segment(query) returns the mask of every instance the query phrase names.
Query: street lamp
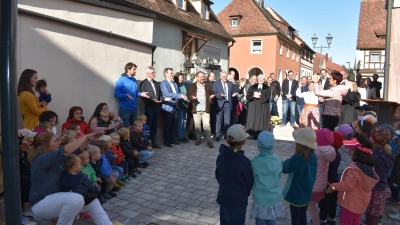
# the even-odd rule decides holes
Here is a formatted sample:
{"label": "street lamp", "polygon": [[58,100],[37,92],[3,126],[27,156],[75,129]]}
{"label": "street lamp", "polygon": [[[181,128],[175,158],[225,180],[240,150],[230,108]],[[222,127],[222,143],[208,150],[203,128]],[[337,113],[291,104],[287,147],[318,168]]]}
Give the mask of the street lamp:
{"label": "street lamp", "polygon": [[318,47],[315,46],[317,43],[318,38],[315,33],[314,34],[311,38],[312,39],[313,47],[314,49],[319,48],[320,50],[320,63],[319,68],[322,69],[322,52],[323,48],[325,48],[330,49],[330,45],[332,41],[333,37],[330,34],[330,32],[326,38],[326,39],[328,46],[325,47],[321,45],[322,46]]}

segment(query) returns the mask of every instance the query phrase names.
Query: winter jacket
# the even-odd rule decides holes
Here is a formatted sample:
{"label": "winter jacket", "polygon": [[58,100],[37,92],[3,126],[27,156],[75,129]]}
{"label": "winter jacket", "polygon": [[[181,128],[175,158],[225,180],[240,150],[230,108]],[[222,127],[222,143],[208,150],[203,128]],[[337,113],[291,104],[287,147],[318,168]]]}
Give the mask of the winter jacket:
{"label": "winter jacket", "polygon": [[108,160],[105,156],[106,155],[101,155],[101,159],[98,161],[100,161],[99,164],[99,174],[106,177],[110,177],[112,172],[112,168]]}
{"label": "winter jacket", "polygon": [[323,192],[326,189],[328,180],[328,176],[329,162],[330,162],[334,161],[336,157],[336,153],[334,148],[330,145],[326,146],[317,146],[315,153],[317,157],[318,166],[316,176],[316,180],[314,184],[312,192],[315,193]]}
{"label": "winter jacket", "polygon": [[217,180],[219,184],[219,188],[217,196],[217,203],[222,206],[232,208],[234,209],[246,207],[248,203],[248,196],[249,196],[254,183],[253,172],[251,166],[250,160],[244,155],[244,151],[240,150],[235,152],[234,148],[221,144],[219,151],[220,153],[217,158],[216,162],[216,166],[215,175]]}
{"label": "winter jacket", "polygon": [[343,145],[342,147],[338,149],[338,151],[341,156],[341,160],[339,165],[337,173],[342,174],[347,167],[352,161],[351,157],[350,156],[350,149]]}
{"label": "winter jacket", "polygon": [[32,93],[27,91],[24,91],[19,94],[18,98],[18,102],[21,112],[23,115],[23,127],[28,129],[31,130],[37,125],[39,121],[39,117],[43,112],[47,111],[48,107],[46,106],[42,108],[41,108],[37,97]]}
{"label": "winter jacket", "polygon": [[338,172],[338,168],[340,164],[341,160],[341,154],[337,151],[339,150],[335,150],[336,154],[336,155],[335,159],[331,162],[329,163],[328,176],[328,183],[340,182],[339,181]]}
{"label": "winter jacket", "polygon": [[43,100],[47,102],[48,103],[52,101],[52,98],[50,93],[46,94],[46,91],[45,91],[41,93],[40,94],[38,100],[39,98],[39,102],[42,102]]}
{"label": "winter jacket", "polygon": [[89,134],[90,132],[90,130],[88,124],[83,120],[79,120],[70,119],[69,116],[64,124],[63,122],[62,128],[62,132],[63,132],[68,129],[71,124],[76,124],[80,126],[81,132],[81,133],[85,134]]}
{"label": "winter jacket", "polygon": [[371,197],[371,191],[375,185],[378,181],[378,174],[371,168],[373,172],[375,178],[371,178],[358,168],[356,164],[352,162],[348,166],[345,170],[342,176],[340,183],[333,183],[334,191],[338,191],[338,201],[340,206],[354,213],[359,214],[363,214],[365,211],[370,201]]}
{"label": "winter jacket", "polygon": [[130,139],[121,139],[120,142],[120,146],[124,155],[126,156],[124,157],[128,157],[133,156],[134,152],[135,149],[134,149],[129,140]]}
{"label": "winter jacket", "polygon": [[107,159],[112,168],[114,168],[116,164],[115,162],[116,158],[115,160],[115,155],[112,149],[110,148],[109,147],[105,153],[105,156]]}
{"label": "winter jacket", "polygon": [[273,206],[277,204],[281,201],[282,191],[282,186],[280,182],[280,179],[282,175],[282,159],[274,153],[269,154],[261,154],[257,156],[251,160],[251,164],[253,172],[254,180],[254,184],[252,190],[252,194],[254,201],[258,204],[265,206]]}
{"label": "winter jacket", "polygon": [[87,164],[81,168],[81,172],[88,175],[89,180],[94,184],[97,184],[97,179],[96,172],[93,168],[91,164],[87,163],[89,164]]}
{"label": "winter jacket", "polygon": [[117,145],[113,145],[112,148],[113,151],[115,155],[118,155],[118,157],[119,158],[115,159],[115,162],[117,165],[121,163],[123,158],[124,158],[124,155],[120,145],[118,143]]}
{"label": "winter jacket", "polygon": [[[116,82],[115,97],[119,99],[120,100],[119,107],[120,108],[131,110],[136,110],[137,108],[137,104],[136,97],[140,97],[141,93],[141,92],[138,91],[138,87],[136,79],[132,75],[132,77],[129,76],[125,73],[123,73],[119,79]],[[127,95],[128,93],[132,98],[133,99],[128,98]]]}
{"label": "winter jacket", "polygon": [[347,95],[348,89],[346,85],[339,85],[331,88],[327,90],[323,90],[322,86],[316,83],[314,85],[315,91],[314,89],[315,94],[319,97],[324,97],[324,106],[323,110],[322,115],[333,116],[340,116],[340,108],[343,96]]}
{"label": "winter jacket", "polygon": [[87,175],[87,174],[82,173],[72,174],[68,173],[68,171],[64,171],[61,175],[60,180],[60,187],[61,187],[63,191],[67,192],[71,191],[75,193],[81,194],[84,197],[88,195],[89,191],[89,190],[93,190],[93,184],[89,179]]}
{"label": "winter jacket", "polygon": [[297,206],[303,206],[308,205],[311,199],[313,186],[316,179],[317,168],[318,166],[317,158],[316,154],[313,152],[309,154],[309,155],[307,160],[304,160],[304,156],[296,154],[289,159],[283,162],[283,167],[282,172],[289,175],[283,191],[283,197],[285,201],[292,205]]}
{"label": "winter jacket", "polygon": [[391,167],[392,168],[394,164],[394,157],[391,155],[387,155],[385,151],[383,150],[377,150],[373,149],[373,151],[372,155],[375,161],[375,170],[379,177],[379,181],[378,182],[373,189],[373,191],[385,191],[387,187],[388,183],[387,175]]}
{"label": "winter jacket", "polygon": [[395,151],[394,156],[396,156],[400,154],[400,136],[395,135],[392,140],[396,147],[395,146]]}
{"label": "winter jacket", "polygon": [[[213,103],[213,99],[210,99],[210,95],[214,95],[214,91],[212,89],[212,85],[208,83],[206,83],[204,84],[205,94],[205,101],[206,99],[205,107],[206,105],[205,111],[206,113],[210,113],[211,109],[211,107],[214,107]],[[188,97],[192,106],[192,113],[197,113],[197,109],[196,108],[198,104],[198,103],[197,99],[193,99],[193,96],[197,96],[197,82],[191,84],[188,90]]]}
{"label": "winter jacket", "polygon": [[132,146],[139,151],[143,150],[147,150],[147,147],[144,140],[144,135],[141,133],[134,131],[132,131],[130,135],[130,141]]}

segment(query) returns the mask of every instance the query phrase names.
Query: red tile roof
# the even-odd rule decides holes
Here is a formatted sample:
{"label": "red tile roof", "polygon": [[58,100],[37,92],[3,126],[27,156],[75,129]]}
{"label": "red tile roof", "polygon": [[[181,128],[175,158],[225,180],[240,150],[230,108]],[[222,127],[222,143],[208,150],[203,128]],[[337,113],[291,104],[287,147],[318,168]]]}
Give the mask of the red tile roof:
{"label": "red tile roof", "polygon": [[385,8],[386,0],[362,0],[360,10],[359,24],[358,31],[357,45],[357,49],[385,49],[385,40],[377,37],[379,35],[385,34],[386,24],[386,14],[387,12]]}
{"label": "red tile roof", "polygon": [[220,23],[210,7],[210,11],[209,20],[203,19],[197,11],[189,0],[186,0],[187,8],[186,10],[179,9],[171,0],[102,0],[110,2],[114,4],[121,4],[125,6],[154,13],[157,15],[158,19],[163,19],[163,17],[172,20],[178,24],[180,23],[184,26],[188,26],[193,29],[206,33],[208,32],[218,36],[225,40],[233,41],[233,39]]}

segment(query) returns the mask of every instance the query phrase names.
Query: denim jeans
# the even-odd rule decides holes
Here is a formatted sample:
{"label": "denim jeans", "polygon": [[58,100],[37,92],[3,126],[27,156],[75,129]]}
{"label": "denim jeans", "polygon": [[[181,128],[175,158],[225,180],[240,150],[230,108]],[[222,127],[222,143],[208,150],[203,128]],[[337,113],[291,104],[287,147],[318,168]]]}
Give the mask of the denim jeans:
{"label": "denim jeans", "polygon": [[273,116],[279,116],[279,114],[277,108],[277,102],[278,98],[277,97],[276,101],[274,97],[271,101],[272,101],[272,104],[270,104],[271,108],[270,109],[270,115]]}
{"label": "denim jeans", "polygon": [[112,169],[112,172],[119,174],[118,175],[117,181],[121,179],[122,177],[123,172],[123,168],[116,166]]}
{"label": "denim jeans", "polygon": [[276,225],[276,220],[268,220],[260,219],[256,217],[255,220],[255,225]]}
{"label": "denim jeans", "polygon": [[140,158],[139,162],[140,164],[145,162],[149,159],[154,155],[154,151],[142,150],[141,149],[138,153],[141,158]]}
{"label": "denim jeans", "polygon": [[129,128],[129,126],[133,126],[134,122],[137,118],[137,109],[133,110],[126,109],[122,108],[120,108],[119,111],[119,115],[123,121],[124,125],[124,127]]}
{"label": "denim jeans", "polygon": [[283,109],[282,116],[282,124],[285,125],[287,121],[287,117],[288,107],[290,111],[290,121],[291,125],[294,125],[295,121],[295,109],[296,103],[297,102],[286,99],[287,100],[282,100]]}
{"label": "denim jeans", "polygon": [[323,107],[324,103],[318,103],[318,107],[320,115],[320,126],[321,130],[323,126],[323,120],[322,115]]}
{"label": "denim jeans", "polygon": [[178,139],[181,139],[185,138],[186,131],[187,115],[187,110],[185,109],[180,109],[178,110],[177,123],[177,131]]}
{"label": "denim jeans", "polygon": [[307,218],[306,214],[308,206],[309,205],[299,207],[291,205],[290,204],[291,221],[292,223],[290,224],[295,225],[307,225]]}
{"label": "denim jeans", "polygon": [[297,104],[297,108],[299,116],[300,118],[301,116],[301,115],[304,105],[302,104]]}
{"label": "denim jeans", "polygon": [[243,225],[245,224],[246,208],[247,207],[243,207],[238,209],[233,209],[222,206],[220,206],[220,225]]}

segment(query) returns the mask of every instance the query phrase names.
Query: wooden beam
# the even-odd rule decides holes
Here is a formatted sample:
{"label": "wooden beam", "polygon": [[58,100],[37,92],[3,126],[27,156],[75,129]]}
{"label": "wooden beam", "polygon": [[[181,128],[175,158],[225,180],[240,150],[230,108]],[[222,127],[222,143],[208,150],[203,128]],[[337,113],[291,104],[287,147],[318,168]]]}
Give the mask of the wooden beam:
{"label": "wooden beam", "polygon": [[204,42],[200,47],[198,50],[197,48],[197,52],[201,50],[203,48],[201,47],[205,47],[203,46],[209,41],[204,41]]}
{"label": "wooden beam", "polygon": [[195,37],[193,35],[191,39],[190,39],[188,43],[186,43],[186,44],[182,49],[182,53],[184,53],[186,48],[192,41]]}

